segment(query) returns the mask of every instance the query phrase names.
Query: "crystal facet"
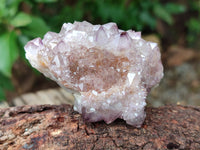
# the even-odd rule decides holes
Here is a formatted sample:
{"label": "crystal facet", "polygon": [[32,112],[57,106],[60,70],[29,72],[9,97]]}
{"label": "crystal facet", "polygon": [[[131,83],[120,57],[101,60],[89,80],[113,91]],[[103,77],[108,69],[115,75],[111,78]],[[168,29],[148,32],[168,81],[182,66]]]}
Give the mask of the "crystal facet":
{"label": "crystal facet", "polygon": [[64,23],[60,32],[61,33],[47,32],[43,39],[37,38],[27,43],[25,47],[26,54],[26,58],[30,61],[31,65],[48,77],[57,82],[60,86],[73,93],[75,100],[74,110],[75,110],[82,114],[87,121],[94,122],[103,120],[107,123],[111,123],[117,118],[122,118],[129,124],[138,127],[140,127],[145,118],[144,108],[146,104],[145,100],[148,93],[153,86],[159,83],[163,75],[163,67],[161,62],[159,49],[156,43],[144,41],[141,37],[141,33],[130,30],[127,31],[119,30],[115,23],[109,23],[102,25],[93,25],[85,21],[82,22]]}

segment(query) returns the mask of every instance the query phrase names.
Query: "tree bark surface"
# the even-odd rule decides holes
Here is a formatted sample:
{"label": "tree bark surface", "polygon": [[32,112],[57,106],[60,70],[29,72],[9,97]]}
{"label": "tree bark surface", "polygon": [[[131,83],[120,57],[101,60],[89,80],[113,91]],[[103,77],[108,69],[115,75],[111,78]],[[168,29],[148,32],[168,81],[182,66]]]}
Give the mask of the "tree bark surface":
{"label": "tree bark surface", "polygon": [[200,149],[200,107],[178,106],[167,106],[156,108],[147,107],[146,110],[147,116],[141,128],[135,128],[126,124],[124,121],[119,119],[108,125],[103,122],[91,123],[87,123],[82,119],[81,115],[76,112],[74,112],[72,106],[68,105],[39,105],[37,106],[25,106],[8,108],[0,110],[0,149],[17,150],[35,150],[39,149],[44,150],[87,150],[98,150],[103,149],[108,150],[117,150],[126,149],[130,150],[139,149],[147,150],[156,149],[182,149],[186,150],[193,149]]}

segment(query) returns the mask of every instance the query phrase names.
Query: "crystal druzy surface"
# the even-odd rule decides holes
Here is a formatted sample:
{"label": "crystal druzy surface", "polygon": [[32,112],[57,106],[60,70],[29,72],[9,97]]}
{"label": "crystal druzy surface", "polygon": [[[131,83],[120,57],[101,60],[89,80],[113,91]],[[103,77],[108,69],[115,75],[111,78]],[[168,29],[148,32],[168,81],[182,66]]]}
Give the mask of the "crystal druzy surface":
{"label": "crystal druzy surface", "polygon": [[44,39],[37,38],[27,43],[25,47],[26,54],[26,58],[30,61],[31,65],[48,77],[57,82],[60,86],[73,93],[75,99],[74,110],[82,114],[85,119],[91,122],[103,120],[107,123],[111,123],[117,118],[122,118],[129,124],[138,127],[140,127],[145,118],[144,108],[146,104],[145,100],[148,93],[153,86],[159,83],[163,75],[163,67],[161,61],[159,48],[156,43],[148,42],[141,38],[141,33],[130,30],[126,31],[120,30],[115,23],[109,23],[102,25],[93,25],[85,21],[82,22],[64,23],[60,32],[60,33],[49,32],[45,34]]}

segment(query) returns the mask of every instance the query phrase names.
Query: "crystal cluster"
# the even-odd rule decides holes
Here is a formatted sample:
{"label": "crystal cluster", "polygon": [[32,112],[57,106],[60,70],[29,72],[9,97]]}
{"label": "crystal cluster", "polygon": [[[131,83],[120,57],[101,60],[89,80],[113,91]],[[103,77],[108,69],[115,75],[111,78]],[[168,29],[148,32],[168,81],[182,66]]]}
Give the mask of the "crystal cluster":
{"label": "crystal cluster", "polygon": [[44,39],[37,38],[31,41],[29,41],[25,47],[26,54],[26,58],[30,61],[31,65],[48,77],[57,82],[60,86],[73,93],[75,99],[74,110],[82,114],[87,121],[94,122],[102,120],[109,124],[118,118],[122,118],[129,124],[138,127],[140,127],[145,118],[145,114],[144,109],[146,104],[145,100],[148,93],[153,86],[159,83],[163,75],[163,67],[161,62],[159,49],[156,43],[148,42],[141,38],[141,33],[130,30],[126,31],[120,30],[115,23],[109,23],[102,25],[93,25],[85,21],[82,22],[64,23],[60,32],[60,33],[49,32],[45,34]]}

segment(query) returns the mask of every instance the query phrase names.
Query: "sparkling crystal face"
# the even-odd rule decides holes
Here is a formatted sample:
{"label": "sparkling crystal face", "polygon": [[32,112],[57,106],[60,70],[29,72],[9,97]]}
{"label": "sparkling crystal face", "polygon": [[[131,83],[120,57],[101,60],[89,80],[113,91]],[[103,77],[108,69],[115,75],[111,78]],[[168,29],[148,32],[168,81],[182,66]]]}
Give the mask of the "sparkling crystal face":
{"label": "sparkling crystal face", "polygon": [[107,123],[111,123],[117,118],[122,118],[129,124],[138,127],[140,127],[145,117],[144,108],[146,104],[145,99],[149,91],[154,85],[158,84],[163,76],[163,67],[160,58],[160,53],[156,43],[144,41],[141,37],[140,32],[135,32],[131,30],[125,31],[118,29],[116,23],[110,23],[102,25],[93,25],[85,21],[83,22],[79,22],[64,24],[60,32],[60,33],[49,32],[45,35],[43,40],[37,38],[27,43],[25,47],[26,54],[26,58],[30,61],[31,65],[48,77],[57,82],[60,86],[73,93],[75,97],[75,102],[74,109],[83,115],[86,120],[93,122],[103,120]]}
{"label": "sparkling crystal face", "polygon": [[118,57],[109,52],[105,51],[102,51],[99,49],[92,48],[90,49],[81,50],[84,52],[84,55],[77,55],[78,52],[74,51],[70,54],[70,57],[66,58],[69,60],[69,64],[70,76],[72,85],[76,85],[73,88],[77,90],[82,92],[86,92],[94,90],[98,92],[106,91],[114,85],[118,83],[119,80],[125,80],[127,72],[120,71],[120,69],[128,69],[127,66],[123,66],[121,62],[127,62],[128,64],[128,59],[124,57]]}

